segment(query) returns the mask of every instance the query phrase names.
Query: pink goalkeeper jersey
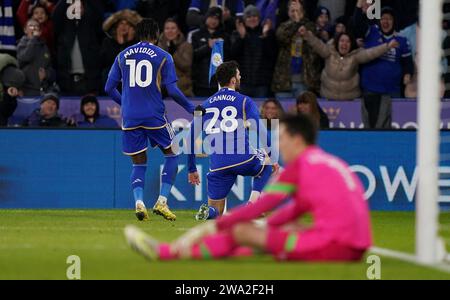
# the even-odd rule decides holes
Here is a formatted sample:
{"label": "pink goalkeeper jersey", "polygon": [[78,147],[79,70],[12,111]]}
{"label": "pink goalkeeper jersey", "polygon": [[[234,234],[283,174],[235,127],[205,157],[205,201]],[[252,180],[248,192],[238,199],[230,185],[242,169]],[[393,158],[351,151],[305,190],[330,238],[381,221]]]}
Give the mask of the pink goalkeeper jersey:
{"label": "pink goalkeeper jersey", "polygon": [[285,205],[275,210],[268,220],[269,226],[281,226],[297,219],[305,213],[310,213],[313,218],[313,226],[311,230],[317,233],[321,240],[316,243],[335,242],[358,249],[368,249],[372,243],[368,205],[364,198],[362,184],[355,174],[350,170],[347,164],[338,158],[327,153],[316,146],[310,146],[293,162],[287,166],[277,179],[268,184],[259,200],[253,204],[238,207],[216,221],[219,231],[231,228],[234,224],[249,221],[258,217],[263,213],[271,210],[278,206],[288,198],[292,199]]}

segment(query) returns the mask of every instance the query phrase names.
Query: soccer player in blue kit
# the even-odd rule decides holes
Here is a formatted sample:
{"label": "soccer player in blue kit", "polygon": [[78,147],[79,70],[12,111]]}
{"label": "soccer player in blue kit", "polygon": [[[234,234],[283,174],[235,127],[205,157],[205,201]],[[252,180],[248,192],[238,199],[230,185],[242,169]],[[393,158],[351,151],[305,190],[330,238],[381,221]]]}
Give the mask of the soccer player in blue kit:
{"label": "soccer player in blue kit", "polygon": [[[155,45],[159,36],[158,24],[152,19],[143,19],[137,26],[136,31],[140,42],[125,49],[117,56],[111,69],[104,90],[122,107],[123,153],[131,157],[133,164],[131,179],[131,184],[135,201],[136,215],[139,220],[148,220],[149,216],[144,203],[144,192],[145,174],[147,167],[147,158],[146,151],[149,145],[160,148],[165,157],[164,167],[161,174],[161,186],[159,196],[153,208],[153,212],[162,216],[168,220],[175,220],[176,216],[170,210],[167,204],[167,200],[178,170],[178,161],[177,156],[172,149],[172,141],[174,137],[174,132],[165,115],[165,106],[162,98],[161,87],[165,86],[169,95],[189,113],[194,113],[194,106],[182,93],[177,86],[177,79],[173,59],[171,55]],[[116,88],[121,81],[122,89],[121,94]]]}
{"label": "soccer player in blue kit", "polygon": [[[258,149],[251,142],[248,130],[256,130],[258,136],[267,136],[267,130],[259,121],[259,111],[252,99],[238,92],[241,78],[238,64],[232,61],[222,63],[218,68],[215,75],[220,86],[219,91],[201,104],[202,109],[198,116],[196,107],[195,119],[191,124],[191,149],[200,135],[204,133],[214,149],[210,154],[210,169],[207,176],[208,205],[202,204],[196,216],[196,220],[214,219],[223,214],[227,196],[236,180],[238,175],[254,177],[250,202],[256,201],[272,173],[277,171],[279,167],[276,162],[272,164],[269,159],[267,145],[260,145],[264,149]],[[188,157],[188,164],[189,172],[188,179],[191,184],[198,185],[200,181],[195,162],[195,154],[193,150]],[[243,129],[242,134],[238,134],[240,129]],[[200,123],[201,132],[197,129]]]}

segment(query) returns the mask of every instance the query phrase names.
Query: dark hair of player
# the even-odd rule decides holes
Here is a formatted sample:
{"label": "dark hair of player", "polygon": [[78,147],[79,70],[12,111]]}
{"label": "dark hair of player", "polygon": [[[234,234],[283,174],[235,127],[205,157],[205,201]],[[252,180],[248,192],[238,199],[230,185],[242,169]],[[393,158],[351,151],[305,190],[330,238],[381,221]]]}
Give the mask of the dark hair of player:
{"label": "dark hair of player", "polygon": [[141,22],[137,24],[136,32],[138,37],[141,41],[157,41],[159,37],[159,28],[158,24],[154,19],[150,18],[144,18]]}
{"label": "dark hair of player", "polygon": [[307,115],[302,114],[296,115],[289,114],[280,119],[280,124],[284,124],[286,130],[290,135],[295,136],[301,136],[307,145],[312,145],[316,144],[317,137],[318,133],[317,127],[314,123],[312,119]]}
{"label": "dark hair of player", "polygon": [[225,86],[229,85],[231,79],[237,75],[237,71],[239,68],[239,64],[235,61],[230,61],[226,62],[223,62],[217,69],[215,75],[218,82],[222,87]]}

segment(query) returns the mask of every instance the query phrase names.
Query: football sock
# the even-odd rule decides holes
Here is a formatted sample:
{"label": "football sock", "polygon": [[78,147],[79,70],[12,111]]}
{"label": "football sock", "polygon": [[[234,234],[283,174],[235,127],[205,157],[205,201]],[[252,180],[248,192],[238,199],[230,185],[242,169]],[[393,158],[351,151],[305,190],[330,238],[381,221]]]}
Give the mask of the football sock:
{"label": "football sock", "polygon": [[161,176],[161,182],[160,197],[164,197],[162,200],[168,198],[175,179],[176,175],[178,171],[178,155],[165,155],[165,161]]}
{"label": "football sock", "polygon": [[132,185],[133,194],[136,204],[144,204],[143,199],[144,195],[145,175],[146,170],[147,166],[143,165],[133,164],[131,176],[131,187]]}
{"label": "football sock", "polygon": [[169,243],[161,243],[158,248],[158,255],[160,260],[173,260],[178,258],[179,257],[175,254],[171,253],[171,247]]}
{"label": "football sock", "polygon": [[272,168],[270,165],[266,165],[264,168],[264,169],[259,176],[253,178],[253,186],[252,191],[254,191],[261,192],[269,180],[272,173]]}
{"label": "football sock", "polygon": [[157,204],[158,203],[162,205],[166,205],[167,203],[167,198],[163,196],[159,196],[157,200]]}

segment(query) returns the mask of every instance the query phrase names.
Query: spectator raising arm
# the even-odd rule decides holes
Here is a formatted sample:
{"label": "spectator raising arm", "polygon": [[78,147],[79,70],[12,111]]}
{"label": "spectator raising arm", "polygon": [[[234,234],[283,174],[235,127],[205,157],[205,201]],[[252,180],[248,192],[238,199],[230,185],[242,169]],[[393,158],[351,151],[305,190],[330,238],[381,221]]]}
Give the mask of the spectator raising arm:
{"label": "spectator raising arm", "polygon": [[357,3],[354,15],[352,21],[352,25],[354,34],[356,38],[365,38],[369,31],[370,27],[369,21],[366,15],[368,7],[367,1],[365,0],[358,0]]}
{"label": "spectator raising arm", "polygon": [[327,44],[326,44],[321,40],[315,36],[312,32],[306,29],[306,27],[302,26],[298,29],[299,33],[305,40],[313,49],[316,53],[324,59],[327,59],[330,55],[331,54],[330,49]]}
{"label": "spectator raising arm", "polygon": [[269,19],[267,19],[263,24],[263,34],[261,38],[262,38],[263,42],[263,50],[264,54],[268,57],[276,57],[278,50],[277,52],[277,47],[274,47],[275,43],[276,45],[276,40],[273,28],[274,27],[274,23]]}
{"label": "spectator raising arm", "polygon": [[375,59],[381,56],[385,53],[390,49],[397,48],[399,47],[399,44],[397,40],[393,39],[391,41],[372,48],[366,49],[361,49],[361,51],[359,51],[355,57],[359,64],[364,64],[374,60]]}
{"label": "spectator raising arm", "polygon": [[[29,17],[29,9],[32,1],[30,0],[21,0],[20,4],[16,13],[17,19],[20,25],[20,26],[24,27]],[[50,15],[53,11],[55,6],[56,5],[51,2],[47,0],[41,0],[37,2],[37,3],[46,9]]]}

